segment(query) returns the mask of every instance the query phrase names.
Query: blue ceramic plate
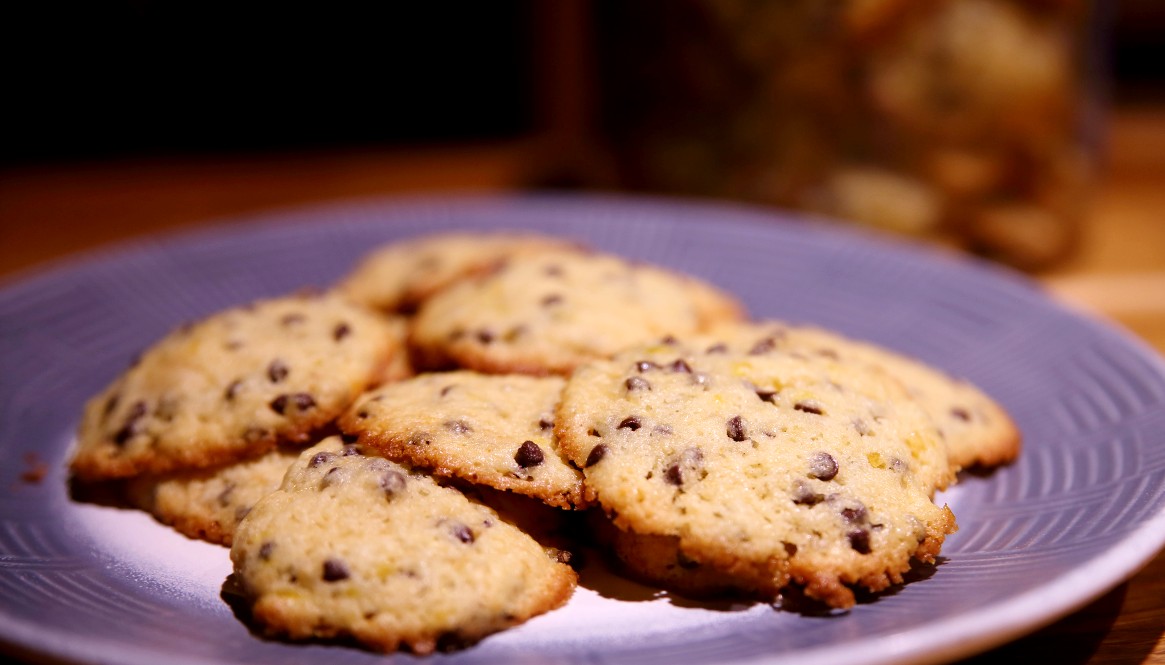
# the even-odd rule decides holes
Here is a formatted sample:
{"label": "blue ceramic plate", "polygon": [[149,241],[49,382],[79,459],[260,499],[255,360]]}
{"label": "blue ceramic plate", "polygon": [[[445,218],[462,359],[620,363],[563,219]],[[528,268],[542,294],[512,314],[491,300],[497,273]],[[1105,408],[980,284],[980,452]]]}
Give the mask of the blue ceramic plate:
{"label": "blue ceramic plate", "polygon": [[[968,477],[944,495],[962,528],[947,540],[941,563],[900,588],[834,616],[804,615],[763,605],[695,604],[628,583],[592,567],[586,571],[570,605],[455,654],[435,656],[425,662],[618,663],[898,663],[943,661],[985,650],[1065,615],[1123,581],[1165,545],[1165,367],[1150,351],[1119,331],[1056,305],[1027,280],[984,264],[756,209],[639,199],[541,196],[369,202],[285,212],[216,226],[202,232],[147,240],[33,274],[0,288],[0,584],[0,649],[23,657],[86,663],[381,663],[384,658],[346,646],[288,644],[259,638],[237,619],[219,593],[230,566],[225,549],[185,539],[140,513],[71,499],[64,467],[82,403],[124,368],[135,353],[181,323],[247,300],[334,282],[363,252],[382,242],[440,229],[529,229],[578,238],[607,250],[691,272],[739,294],[756,316],[819,324],[898,349],[976,382],[1010,409],[1025,434],[1026,447],[1018,463],[986,475]],[[38,483],[26,476],[42,462],[49,470]]]}

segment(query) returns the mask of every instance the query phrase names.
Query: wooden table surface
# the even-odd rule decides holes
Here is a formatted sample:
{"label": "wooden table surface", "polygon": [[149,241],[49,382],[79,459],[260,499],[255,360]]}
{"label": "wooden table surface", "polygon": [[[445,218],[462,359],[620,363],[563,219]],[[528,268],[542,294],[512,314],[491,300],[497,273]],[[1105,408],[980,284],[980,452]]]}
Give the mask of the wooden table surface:
{"label": "wooden table surface", "polygon": [[[513,191],[533,182],[548,147],[534,140],[414,151],[362,151],[234,157],[176,158],[0,170],[0,285],[30,272],[66,263],[71,255],[132,236],[197,226],[207,222],[275,208],[365,196],[454,190]],[[1058,297],[1111,318],[1165,354],[1165,109],[1118,109],[1112,121],[1107,163],[1076,254],[1049,273],[1037,275]],[[995,663],[1007,657],[1062,663],[1147,663],[1165,665],[1165,552],[1127,582],[1073,614],[1029,636],[969,661]]]}

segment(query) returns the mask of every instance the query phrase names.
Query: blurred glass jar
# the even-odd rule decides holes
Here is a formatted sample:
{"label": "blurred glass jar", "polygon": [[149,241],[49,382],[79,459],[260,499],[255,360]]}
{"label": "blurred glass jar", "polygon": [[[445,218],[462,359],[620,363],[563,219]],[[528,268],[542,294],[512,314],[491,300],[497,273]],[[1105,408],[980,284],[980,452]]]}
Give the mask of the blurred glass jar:
{"label": "blurred glass jar", "polygon": [[1045,268],[1069,253],[1076,239],[1094,169],[1099,98],[1097,24],[1093,3],[1083,0],[616,0],[598,4],[598,35],[603,124],[623,186],[662,192],[727,197],[790,207],[954,244],[1030,270]]}

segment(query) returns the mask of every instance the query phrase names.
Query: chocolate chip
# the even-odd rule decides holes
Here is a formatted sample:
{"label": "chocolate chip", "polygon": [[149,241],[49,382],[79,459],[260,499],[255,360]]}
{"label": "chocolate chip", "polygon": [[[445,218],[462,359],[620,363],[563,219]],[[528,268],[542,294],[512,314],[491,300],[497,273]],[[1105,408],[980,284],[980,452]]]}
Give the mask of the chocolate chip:
{"label": "chocolate chip", "polygon": [[385,493],[386,499],[390,499],[404,490],[407,483],[406,478],[404,474],[394,469],[388,469],[382,473],[378,482],[380,487]]}
{"label": "chocolate chip", "polygon": [[733,440],[739,442],[748,439],[745,426],[741,416],[737,415],[730,419],[727,423],[727,435]]}
{"label": "chocolate chip", "polygon": [[306,317],[301,313],[291,313],[284,315],[281,319],[281,324],[285,327],[300,323],[306,320]]}
{"label": "chocolate chip", "polygon": [[352,331],[351,326],[346,323],[342,322],[336,326],[333,331],[333,339],[338,342],[350,335]]}
{"label": "chocolate chip", "polygon": [[825,496],[820,493],[814,492],[811,486],[803,480],[797,480],[792,491],[791,496],[793,503],[799,505],[813,506],[825,500]]}
{"label": "chocolate chip", "polygon": [[452,389],[456,387],[456,384],[451,384],[446,386],[445,386],[440,390],[439,395],[442,397],[447,396]]}
{"label": "chocolate chip", "polygon": [[692,479],[700,475],[703,471],[703,454],[701,450],[695,447],[686,449],[677,456],[666,468],[663,475],[665,482],[677,486],[682,486],[686,480]]}
{"label": "chocolate chip", "polygon": [[551,294],[542,298],[541,303],[542,306],[547,307],[563,303],[563,297],[558,294]]}
{"label": "chocolate chip", "polygon": [[527,440],[520,445],[514,457],[515,462],[522,468],[528,468],[540,465],[544,460],[544,454],[541,448],[532,441]]}
{"label": "chocolate chip", "polygon": [[609,450],[605,444],[597,444],[590,452],[585,462],[584,466],[585,468],[593,466],[601,461]]}
{"label": "chocolate chip", "polygon": [[824,407],[819,403],[812,400],[806,400],[804,401],[798,402],[794,405],[794,409],[800,411],[816,415],[824,415]]}
{"label": "chocolate chip", "polygon": [[[297,411],[305,411],[316,406],[316,402],[312,396],[306,393],[295,393],[293,394],[283,394],[278,396],[269,403],[270,408],[277,413],[282,415],[286,415],[290,407],[294,406]],[[360,417],[367,417],[367,413],[366,415]]]}
{"label": "chocolate chip", "polygon": [[637,371],[641,373],[651,370],[660,368],[658,364],[652,361],[648,360],[642,360],[635,363]]}
{"label": "chocolate chip", "polygon": [[237,395],[242,385],[242,381],[240,380],[236,379],[227,386],[224,392],[224,399],[232,402]]}
{"label": "chocolate chip", "polygon": [[113,393],[107,400],[104,405],[102,413],[102,420],[106,419],[116,407],[120,399],[120,393]]}
{"label": "chocolate chip", "polygon": [[870,541],[870,534],[868,529],[862,528],[852,530],[846,534],[852,549],[861,554],[867,554],[871,552]]}
{"label": "chocolate chip", "polygon": [[868,520],[868,514],[866,508],[859,503],[855,506],[847,506],[840,511],[841,515],[846,522],[853,524],[865,524]]}
{"label": "chocolate chip", "polygon": [[639,418],[635,416],[629,416],[618,424],[617,429],[629,429],[632,431],[636,431],[640,428],[642,424]]}
{"label": "chocolate chip", "polygon": [[476,332],[476,337],[481,343],[486,344],[490,344],[495,338],[495,334],[490,330],[486,329],[482,329]]}
{"label": "chocolate chip", "polygon": [[279,383],[289,375],[289,368],[281,359],[274,359],[269,365],[267,369],[267,377],[274,383]]}
{"label": "chocolate chip", "polygon": [[670,369],[674,372],[691,374],[692,370],[688,363],[682,359],[676,359],[670,366]]}
{"label": "chocolate chip", "polygon": [[659,341],[664,345],[673,346],[678,343],[678,339],[673,335],[668,334]]}
{"label": "chocolate chip", "polygon": [[720,354],[728,352],[728,346],[724,343],[717,343],[705,349],[705,353],[710,354]]}
{"label": "chocolate chip", "polygon": [[798,551],[798,547],[796,544],[785,541],[782,542],[783,547],[788,557],[791,557],[796,555]]}
{"label": "chocolate chip", "polygon": [[236,487],[236,483],[228,482],[224,488],[216,497],[217,502],[222,507],[227,507],[230,503],[230,498]]}
{"label": "chocolate chip", "polygon": [[467,525],[460,523],[454,523],[451,527],[451,531],[454,537],[458,539],[461,542],[467,544],[472,544],[475,540],[475,536],[472,530]]}
{"label": "chocolate chip", "polygon": [[334,453],[326,451],[321,451],[311,457],[308,464],[308,468],[316,468],[322,465],[330,462],[337,457]]}
{"label": "chocolate chip", "polygon": [[258,551],[258,556],[261,560],[265,561],[269,560],[271,554],[275,546],[274,542],[270,541],[264,541],[261,545]]}
{"label": "chocolate chip", "polygon": [[554,425],[553,421],[550,418],[544,417],[539,420],[538,426],[541,431],[545,431],[553,429]]}
{"label": "chocolate chip", "polygon": [[456,434],[465,434],[473,431],[471,427],[463,420],[452,420],[444,422],[443,426],[450,431]]}
{"label": "chocolate chip", "polygon": [[819,451],[812,456],[809,461],[809,475],[818,479],[826,481],[832,480],[838,474],[838,466],[834,458],[829,454],[823,451]]}
{"label": "chocolate chip", "polygon": [[651,384],[641,377],[633,376],[625,380],[625,386],[628,391],[651,390]]}
{"label": "chocolate chip", "polygon": [[333,557],[325,560],[323,566],[322,579],[327,582],[333,582],[340,581],[350,578],[350,573],[348,567],[342,560]]}
{"label": "chocolate chip", "polygon": [[768,337],[757,342],[748,352],[749,355],[760,355],[768,353],[776,348],[776,339],[772,337]]}
{"label": "chocolate chip", "polygon": [[341,440],[346,446],[350,446],[356,444],[359,440],[359,435],[349,433],[341,434]]}
{"label": "chocolate chip", "polygon": [[128,440],[140,433],[143,428],[142,420],[146,415],[148,411],[145,401],[137,401],[131,406],[130,410],[125,419],[122,426],[114,435],[114,440],[116,444],[121,445],[125,444]]}
{"label": "chocolate chip", "polygon": [[954,407],[950,409],[950,414],[954,417],[965,422],[969,422],[971,419],[971,415],[969,411],[964,408],[960,407]]}
{"label": "chocolate chip", "polygon": [[756,396],[762,401],[776,404],[773,398],[777,395],[779,391],[762,389],[756,389]]}

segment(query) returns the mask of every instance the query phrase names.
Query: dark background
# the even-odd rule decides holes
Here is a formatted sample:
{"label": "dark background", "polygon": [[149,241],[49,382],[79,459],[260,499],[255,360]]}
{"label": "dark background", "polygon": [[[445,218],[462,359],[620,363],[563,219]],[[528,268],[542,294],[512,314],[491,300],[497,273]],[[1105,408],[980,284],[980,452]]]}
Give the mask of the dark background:
{"label": "dark background", "polygon": [[[492,0],[488,2],[395,3],[376,9],[332,3],[308,9],[280,4],[112,0],[87,3],[23,3],[0,10],[0,107],[0,167],[144,156],[363,147],[410,146],[512,138],[536,131],[539,88],[546,81],[534,72],[545,52],[543,18],[534,0]],[[1110,59],[1113,97],[1122,102],[1163,97],[1165,74],[1165,1],[1128,0],[1114,6]]]}

